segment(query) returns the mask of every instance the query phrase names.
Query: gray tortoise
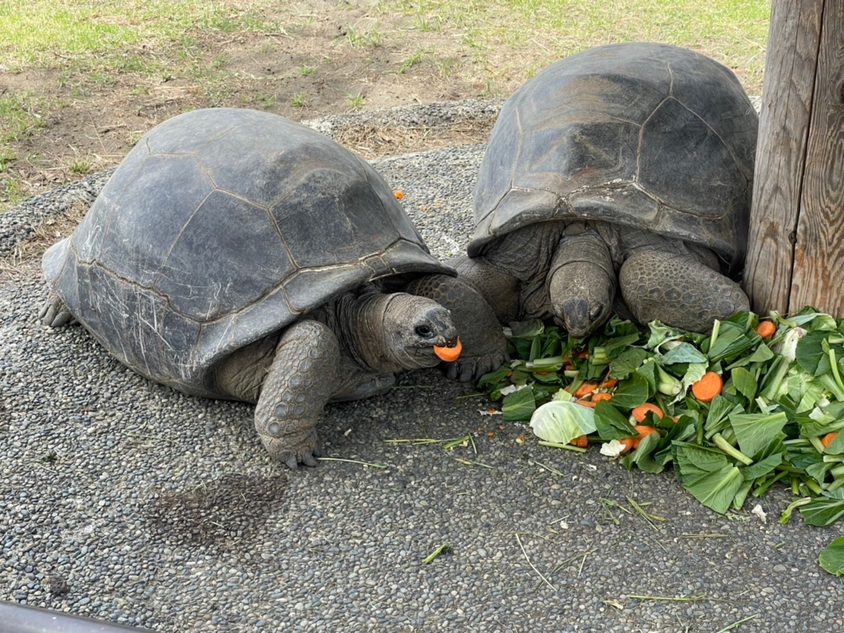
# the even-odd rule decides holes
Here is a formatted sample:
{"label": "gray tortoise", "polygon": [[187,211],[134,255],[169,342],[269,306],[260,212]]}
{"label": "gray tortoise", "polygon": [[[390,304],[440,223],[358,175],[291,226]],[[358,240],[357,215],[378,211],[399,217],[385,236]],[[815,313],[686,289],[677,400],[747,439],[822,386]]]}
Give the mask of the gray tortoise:
{"label": "gray tortoise", "polygon": [[714,320],[748,308],[747,296],[731,278],[740,272],[745,254],[758,119],[746,93],[730,70],[711,59],[685,49],[660,44],[634,43],[602,46],[581,52],[551,65],[520,87],[505,103],[495,125],[481,165],[474,200],[476,232],[465,257],[449,262],[485,296],[502,322],[525,317],[553,318],[573,336],[584,337],[605,321],[613,309],[642,323],[655,319],[692,331],[708,331]]}
{"label": "gray tortoise", "polygon": [[505,359],[503,333],[483,298],[431,255],[386,183],[365,161],[319,133],[273,114],[241,109],[207,109],[176,116],[151,130],[123,160],[75,232],[46,251],[42,268],[53,290],[40,316],[47,325],[59,326],[76,319],[114,356],[139,374],[189,394],[257,403],[254,424],[269,454],[295,469],[299,463],[313,466],[321,449],[314,427],[326,402],[361,398],[387,391],[399,370],[429,367],[456,356],[457,323],[466,323],[466,354],[448,368],[451,376],[468,380],[495,367]]}

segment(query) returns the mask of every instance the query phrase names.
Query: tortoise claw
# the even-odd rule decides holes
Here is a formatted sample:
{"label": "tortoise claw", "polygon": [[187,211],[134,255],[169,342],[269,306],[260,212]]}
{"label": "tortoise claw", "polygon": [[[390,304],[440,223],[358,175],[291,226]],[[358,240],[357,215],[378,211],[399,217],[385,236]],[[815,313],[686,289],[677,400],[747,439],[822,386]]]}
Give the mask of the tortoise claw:
{"label": "tortoise claw", "polygon": [[310,467],[316,467],[319,463],[311,453],[307,452],[302,455],[302,463]]}
{"label": "tortoise claw", "polygon": [[289,451],[284,451],[279,455],[279,459],[284,463],[292,470],[297,470],[298,466],[298,461],[293,453]]}

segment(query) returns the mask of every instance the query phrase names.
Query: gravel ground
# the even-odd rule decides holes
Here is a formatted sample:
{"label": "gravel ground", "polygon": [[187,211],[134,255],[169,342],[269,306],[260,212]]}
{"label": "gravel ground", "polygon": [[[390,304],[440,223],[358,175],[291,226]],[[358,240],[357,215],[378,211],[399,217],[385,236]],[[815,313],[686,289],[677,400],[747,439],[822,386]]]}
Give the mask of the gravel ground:
{"label": "gravel ground", "polygon": [[[809,528],[797,517],[785,527],[776,520],[789,499],[783,490],[770,491],[761,501],[767,522],[747,510],[721,517],[700,505],[670,475],[628,472],[591,449],[583,455],[539,447],[523,426],[479,413],[488,406],[469,386],[448,382],[435,370],[402,375],[399,387],[380,398],[329,406],[320,428],[330,458],[317,468],[291,472],[270,461],[253,431],[251,406],[188,397],[143,379],[108,357],[80,327],[51,331],[32,319],[47,293],[35,260],[0,269],[0,599],[170,632],[209,631],[533,631],[716,632],[742,620],[738,632],[844,631],[844,583],[817,565],[817,553],[842,530]],[[483,147],[475,146],[425,152],[379,161],[376,166],[405,197],[403,201],[435,253],[445,258],[459,251],[471,232],[470,195]],[[30,200],[0,218],[0,251],[8,254],[40,219],[61,212],[76,195],[89,200],[105,179],[99,176]],[[452,438],[471,434],[473,443],[446,451],[440,444],[389,443],[399,438]],[[631,498],[662,520],[649,522],[633,511]],[[446,542],[452,549],[426,565],[423,559]]]}

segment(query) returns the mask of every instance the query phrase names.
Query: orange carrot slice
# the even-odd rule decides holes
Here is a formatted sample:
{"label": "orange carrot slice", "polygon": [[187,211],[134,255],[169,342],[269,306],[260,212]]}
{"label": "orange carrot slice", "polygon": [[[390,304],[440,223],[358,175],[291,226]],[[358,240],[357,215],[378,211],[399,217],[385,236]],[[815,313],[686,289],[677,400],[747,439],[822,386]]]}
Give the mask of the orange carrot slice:
{"label": "orange carrot slice", "polygon": [[462,344],[458,338],[454,346],[449,347],[447,346],[434,346],[433,348],[436,355],[442,360],[446,362],[453,362],[459,357],[462,351]]}
{"label": "orange carrot slice", "polygon": [[635,421],[639,423],[643,422],[648,412],[653,412],[660,420],[664,414],[662,410],[656,405],[647,402],[632,409],[632,415]]}
{"label": "orange carrot slice", "polygon": [[701,379],[692,385],[692,392],[695,397],[702,402],[711,402],[715,396],[720,394],[723,388],[723,380],[719,374],[708,370]]}

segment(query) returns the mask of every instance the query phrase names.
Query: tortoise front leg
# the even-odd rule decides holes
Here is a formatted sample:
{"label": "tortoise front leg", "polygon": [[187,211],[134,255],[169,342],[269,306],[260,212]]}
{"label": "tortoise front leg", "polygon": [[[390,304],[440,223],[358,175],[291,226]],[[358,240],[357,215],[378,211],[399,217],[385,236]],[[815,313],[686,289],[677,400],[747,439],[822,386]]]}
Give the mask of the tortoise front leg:
{"label": "tortoise front leg", "polygon": [[255,413],[255,427],[265,447],[273,458],[283,462],[292,469],[296,469],[299,463],[315,467],[317,462],[313,455],[322,454],[316,431],[318,418],[335,390],[340,359],[339,345],[333,332],[326,326],[318,322],[306,320],[293,324],[285,330],[276,348],[275,357],[263,382]]}
{"label": "tortoise front leg", "polygon": [[622,266],[619,275],[620,288],[625,302],[637,321],[643,324],[656,319],[668,325],[691,331],[706,333],[710,332],[715,319],[724,320],[736,312],[749,310],[749,299],[738,284],[691,256],[646,249],[642,249],[629,256]]}

